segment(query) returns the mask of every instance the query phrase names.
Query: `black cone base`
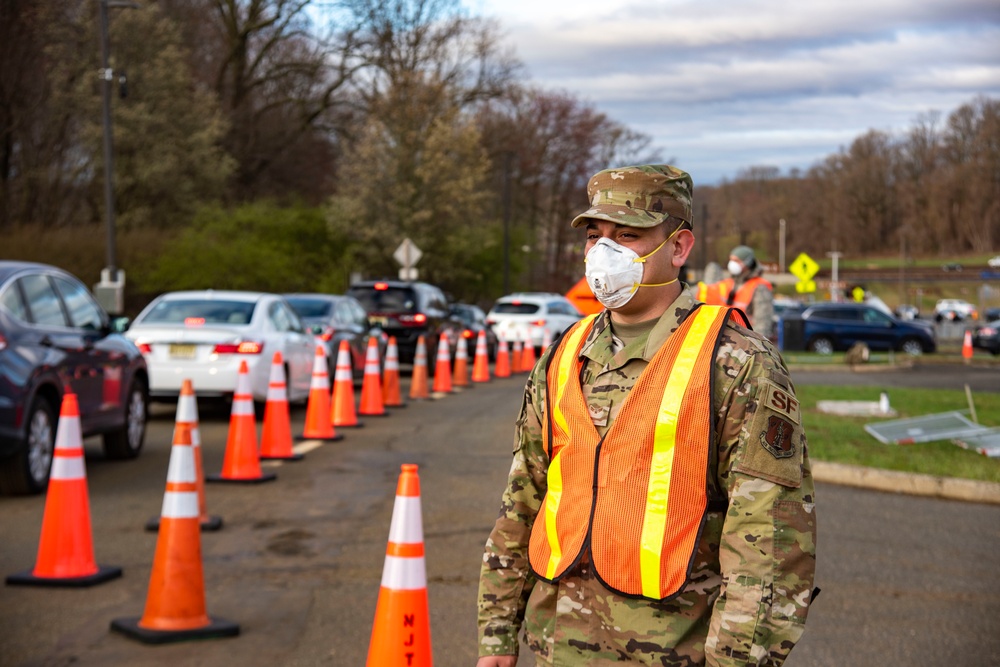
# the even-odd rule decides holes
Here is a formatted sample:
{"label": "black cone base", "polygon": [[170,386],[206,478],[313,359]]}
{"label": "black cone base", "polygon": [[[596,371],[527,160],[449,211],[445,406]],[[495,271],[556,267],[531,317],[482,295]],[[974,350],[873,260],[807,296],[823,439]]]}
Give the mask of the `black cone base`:
{"label": "black cone base", "polygon": [[305,455],[299,454],[293,454],[290,456],[268,456],[262,455],[258,458],[262,461],[299,461],[303,459]]}
{"label": "black cone base", "polygon": [[31,570],[10,575],[6,579],[7,585],[21,585],[51,587],[74,587],[79,588],[93,586],[122,576],[122,568],[114,566],[98,566],[98,572],[94,574],[85,576],[60,578],[48,577],[38,577],[33,575]]}
{"label": "black cone base", "polygon": [[223,477],[221,474],[217,475],[210,475],[205,477],[205,482],[219,482],[245,484],[256,484],[275,480],[278,476],[273,473],[262,473],[260,477],[252,478],[235,478]]}
{"label": "black cone base", "polygon": [[139,626],[139,617],[115,619],[111,623],[111,629],[138,641],[149,644],[161,644],[175,642],[239,636],[240,631],[239,625],[219,618],[210,619],[210,624],[201,628],[171,631],[146,629]]}
{"label": "black cone base", "polygon": [[[201,521],[200,526],[201,532],[212,532],[220,530],[222,528],[223,522],[222,518],[218,516],[209,516],[207,520]],[[158,516],[150,519],[145,525],[145,529],[148,531],[158,531],[161,517]]]}
{"label": "black cone base", "polygon": [[336,434],[332,437],[328,438],[312,437],[301,434],[294,437],[296,441],[316,440],[323,442],[332,442],[341,440],[345,437],[341,434]]}

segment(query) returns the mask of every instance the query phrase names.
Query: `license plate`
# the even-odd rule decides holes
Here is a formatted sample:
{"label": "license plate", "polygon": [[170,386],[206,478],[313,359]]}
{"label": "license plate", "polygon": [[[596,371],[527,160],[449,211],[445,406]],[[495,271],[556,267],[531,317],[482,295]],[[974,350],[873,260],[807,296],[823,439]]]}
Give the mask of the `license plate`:
{"label": "license plate", "polygon": [[382,316],[375,316],[369,318],[370,322],[374,325],[381,327],[386,327],[388,323],[388,317]]}
{"label": "license plate", "polygon": [[169,349],[170,357],[178,359],[194,359],[196,352],[196,346],[192,344],[170,344]]}

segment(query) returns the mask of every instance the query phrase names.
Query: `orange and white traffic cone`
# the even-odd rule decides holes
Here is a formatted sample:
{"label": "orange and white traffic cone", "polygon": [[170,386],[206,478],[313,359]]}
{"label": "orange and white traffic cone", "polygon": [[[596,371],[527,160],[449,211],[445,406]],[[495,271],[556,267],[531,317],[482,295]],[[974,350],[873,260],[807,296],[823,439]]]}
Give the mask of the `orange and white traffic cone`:
{"label": "orange and white traffic cone", "polygon": [[973,357],[974,351],[972,341],[972,334],[970,330],[965,330],[962,349],[962,356],[966,363],[969,363]]}
{"label": "orange and white traffic cone", "polygon": [[230,424],[221,474],[206,476],[206,482],[259,483],[276,479],[276,473],[263,473],[261,469],[258,448],[255,415],[247,362],[243,361],[240,366],[236,388],[233,398]]}
{"label": "orange and white traffic cone", "polygon": [[333,409],[331,417],[333,425],[337,427],[360,427],[364,424],[358,420],[355,404],[350,348],[347,341],[341,341],[336,364],[333,394]]}
{"label": "orange and white traffic cone", "polygon": [[442,395],[452,392],[450,350],[449,342],[445,333],[441,333],[437,349],[435,373],[432,391],[434,395]]}
{"label": "orange and white traffic cone", "polygon": [[455,361],[453,369],[452,383],[454,387],[464,388],[469,386],[468,352],[467,351],[466,339],[460,335],[457,340],[456,344]]}
{"label": "orange and white traffic cone", "polygon": [[326,441],[336,441],[342,439],[342,435],[336,433],[332,423],[330,386],[325,351],[323,345],[318,345],[315,354],[304,429],[298,439],[303,440],[308,439]]}
{"label": "orange and white traffic cone", "polygon": [[521,371],[530,373],[534,368],[536,361],[536,357],[534,347],[530,333],[526,337],[522,351],[521,366]]}
{"label": "orange and white traffic cone", "polygon": [[397,339],[393,336],[388,338],[383,373],[383,404],[387,407],[406,407],[401,396]]}
{"label": "orange and white traffic cone", "polygon": [[507,341],[503,336],[499,340],[497,356],[495,362],[494,373],[497,378],[506,378],[511,376],[511,367]]}
{"label": "orange and white traffic cone", "polygon": [[102,405],[105,409],[109,409],[113,406],[121,405],[121,382],[123,371],[122,366],[106,366],[103,373],[102,394]]}
{"label": "orange and white traffic cone", "polygon": [[425,339],[422,334],[418,339],[413,364],[409,397],[412,400],[426,400],[430,398],[429,389],[429,374]]}
{"label": "orange and white traffic cone", "polygon": [[471,382],[488,382],[490,378],[488,351],[485,331],[480,331],[478,335],[475,351]]}
{"label": "orange and white traffic cone", "polygon": [[366,665],[370,667],[385,667],[391,665],[405,665],[409,667],[432,667],[432,656],[422,523],[418,465],[403,463],[398,483],[381,583]]}
{"label": "orange and white traffic cone", "polygon": [[112,629],[145,643],[156,644],[193,639],[235,636],[239,634],[239,626],[228,621],[208,617],[206,609],[200,535],[196,473],[190,424],[179,423],[176,428],[170,458],[157,544],[144,612],[141,617],[122,618],[111,621]]}
{"label": "orange and white traffic cone", "polygon": [[542,349],[541,347],[543,353],[546,350],[552,345],[553,339],[551,331],[547,327],[543,330]]}
{"label": "orange and white traffic cone", "polygon": [[357,414],[368,416],[387,416],[383,401],[378,343],[374,337],[370,337],[368,343],[360,403]]}
{"label": "orange and white traffic cone", "polygon": [[287,394],[286,380],[282,355],[280,351],[273,354],[261,439],[260,460],[277,460],[294,461],[303,459],[303,454],[295,453],[292,449],[292,437],[290,423],[290,412]]}
{"label": "orange and white traffic cone", "polygon": [[[174,437],[176,438],[176,429],[179,424],[189,425],[191,432],[192,448],[195,459],[196,480],[199,503],[200,526],[202,531],[215,531],[221,529],[223,522],[221,517],[208,515],[204,488],[204,475],[196,397],[191,379],[183,379],[176,412]],[[160,517],[156,517],[147,522],[145,528],[149,531],[155,531],[159,529]]]}
{"label": "orange and white traffic cone", "polygon": [[515,374],[522,372],[522,362],[523,348],[521,340],[519,336],[515,334],[514,338],[510,364],[512,373]]}
{"label": "orange and white traffic cone", "polygon": [[122,568],[111,566],[100,566],[95,562],[88,492],[78,402],[75,394],[67,393],[63,396],[58,424],[35,569],[10,575],[6,579],[7,584],[18,585],[85,587],[101,583],[121,576]]}

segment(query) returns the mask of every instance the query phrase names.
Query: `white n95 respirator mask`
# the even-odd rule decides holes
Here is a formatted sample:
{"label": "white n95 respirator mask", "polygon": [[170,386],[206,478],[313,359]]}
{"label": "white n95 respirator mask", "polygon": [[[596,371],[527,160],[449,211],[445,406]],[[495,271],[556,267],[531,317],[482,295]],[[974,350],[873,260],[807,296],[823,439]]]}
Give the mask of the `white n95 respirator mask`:
{"label": "white n95 respirator mask", "polygon": [[676,282],[677,279],[657,284],[642,284],[645,260],[659,250],[671,237],[667,237],[656,249],[641,258],[632,250],[606,238],[600,238],[585,256],[587,282],[591,290],[600,303],[611,310],[627,304],[640,286],[661,286]]}

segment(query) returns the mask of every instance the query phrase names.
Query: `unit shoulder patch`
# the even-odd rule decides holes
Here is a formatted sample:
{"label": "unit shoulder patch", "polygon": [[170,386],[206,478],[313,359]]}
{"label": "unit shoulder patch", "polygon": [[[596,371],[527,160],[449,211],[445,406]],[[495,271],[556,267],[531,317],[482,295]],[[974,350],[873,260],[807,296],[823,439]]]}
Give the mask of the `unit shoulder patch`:
{"label": "unit shoulder patch", "polygon": [[758,386],[753,417],[741,435],[742,445],[735,470],[789,487],[796,488],[801,485],[801,466],[804,435],[801,425],[800,405],[792,392],[767,379],[761,379]]}

